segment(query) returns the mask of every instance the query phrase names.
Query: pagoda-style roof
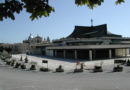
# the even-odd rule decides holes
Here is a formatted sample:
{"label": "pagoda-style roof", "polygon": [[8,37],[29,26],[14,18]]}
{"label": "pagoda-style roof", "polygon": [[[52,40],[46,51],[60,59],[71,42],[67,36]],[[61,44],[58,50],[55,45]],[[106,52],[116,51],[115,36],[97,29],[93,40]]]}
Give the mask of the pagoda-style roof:
{"label": "pagoda-style roof", "polygon": [[107,30],[107,25],[105,24],[101,25],[95,26],[75,26],[75,27],[74,31],[66,38],[88,38],[101,37],[123,37],[121,35],[117,35],[112,33],[108,31]]}

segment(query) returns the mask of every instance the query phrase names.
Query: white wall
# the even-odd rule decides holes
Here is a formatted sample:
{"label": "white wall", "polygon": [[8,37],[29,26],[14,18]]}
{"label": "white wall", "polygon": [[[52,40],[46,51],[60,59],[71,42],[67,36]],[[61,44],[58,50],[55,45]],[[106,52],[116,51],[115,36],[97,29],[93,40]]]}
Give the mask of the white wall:
{"label": "white wall", "polygon": [[125,56],[129,54],[129,49],[116,49],[115,52],[116,56]]}

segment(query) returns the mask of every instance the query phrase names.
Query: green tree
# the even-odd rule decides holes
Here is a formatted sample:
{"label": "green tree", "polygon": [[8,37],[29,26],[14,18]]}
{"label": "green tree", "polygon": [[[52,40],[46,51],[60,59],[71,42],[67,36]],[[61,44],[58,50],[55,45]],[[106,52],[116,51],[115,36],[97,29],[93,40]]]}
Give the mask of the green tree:
{"label": "green tree", "polygon": [[48,4],[48,0],[5,0],[5,2],[1,3],[0,4],[0,18],[1,22],[4,18],[12,18],[10,19],[15,20],[15,16],[14,15],[15,13],[19,14],[23,9],[27,10],[25,11],[31,14],[30,16],[31,20],[37,19],[43,16],[47,17],[52,12],[54,12],[54,8]]}
{"label": "green tree", "polygon": [[[15,15],[13,14],[19,14],[23,9],[27,10],[25,11],[31,14],[30,16],[31,20],[37,19],[42,17],[42,16],[46,17],[50,15],[51,12],[54,12],[54,8],[53,7],[49,5],[49,0],[5,0],[5,1],[0,3],[0,21],[4,21],[2,20],[5,19],[9,18],[13,20],[15,20]],[[92,9],[97,6],[99,6],[105,1],[103,0],[75,0],[75,4],[79,6],[87,5],[90,9]],[[125,1],[123,0],[116,0],[117,1],[114,3],[119,4]]]}
{"label": "green tree", "polygon": [[[92,9],[97,6],[99,6],[105,1],[103,0],[75,0],[75,4],[77,4],[79,6],[87,5],[90,9]],[[115,4],[121,4],[121,3],[126,1],[122,0],[116,0]]]}

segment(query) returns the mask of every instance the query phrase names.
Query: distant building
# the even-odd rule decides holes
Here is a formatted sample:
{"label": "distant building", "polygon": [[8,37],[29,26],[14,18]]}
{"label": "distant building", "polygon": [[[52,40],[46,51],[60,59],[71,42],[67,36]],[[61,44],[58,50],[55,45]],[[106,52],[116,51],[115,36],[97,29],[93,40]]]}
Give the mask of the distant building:
{"label": "distant building", "polygon": [[[23,40],[23,43],[16,43],[12,44],[6,43],[1,43],[0,46],[4,47],[5,48],[10,48],[11,49],[11,53],[14,54],[19,54],[23,53],[37,55],[45,55],[45,50],[46,46],[50,45],[51,44],[50,39],[46,40],[44,39],[43,41],[43,38],[38,35],[35,37],[34,37],[30,34],[26,40]],[[47,38],[49,38],[48,36]]]}
{"label": "distant building", "polygon": [[[30,48],[26,49],[26,53],[28,54],[39,55],[45,55],[45,50],[46,46],[50,45],[51,43],[49,39],[45,40],[46,39],[42,40],[44,39],[38,35],[35,37],[34,38],[31,34],[27,37],[29,38],[25,40],[23,40],[23,45],[26,44],[28,44],[28,47]],[[48,38],[49,38],[49,37],[48,36]]]}
{"label": "distant building", "polygon": [[41,38],[38,34],[36,37],[34,37],[30,34],[27,40],[23,40],[23,43],[31,43],[29,44],[36,43],[43,43],[42,36]]}
{"label": "distant building", "polygon": [[74,30],[68,37],[53,41],[53,46],[47,47],[46,50],[46,54],[49,56],[64,58],[77,59],[93,60],[94,59],[107,59],[119,57],[124,57],[128,56],[129,52],[130,44],[130,38],[126,38],[121,36],[121,35],[114,34],[108,31],[107,29],[107,25],[105,24],[102,25],[94,26],[75,26],[75,28]]}

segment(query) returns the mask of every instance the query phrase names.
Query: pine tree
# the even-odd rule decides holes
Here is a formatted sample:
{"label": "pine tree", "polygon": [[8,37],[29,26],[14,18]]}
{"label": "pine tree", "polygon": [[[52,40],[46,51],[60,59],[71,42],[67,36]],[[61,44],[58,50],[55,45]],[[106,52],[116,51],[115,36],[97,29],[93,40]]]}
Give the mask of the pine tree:
{"label": "pine tree", "polygon": [[23,60],[21,55],[20,61],[22,61]]}
{"label": "pine tree", "polygon": [[28,59],[26,55],[25,62],[26,63],[28,63]]}

